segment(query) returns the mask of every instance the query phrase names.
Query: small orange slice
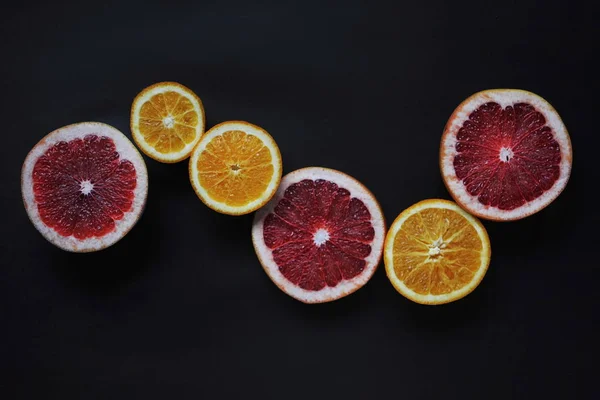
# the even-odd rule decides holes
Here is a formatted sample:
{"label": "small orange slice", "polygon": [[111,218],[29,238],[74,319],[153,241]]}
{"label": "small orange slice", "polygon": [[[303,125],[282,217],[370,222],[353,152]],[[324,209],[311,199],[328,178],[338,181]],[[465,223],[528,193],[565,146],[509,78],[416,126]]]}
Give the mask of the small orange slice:
{"label": "small orange slice", "polygon": [[484,277],[490,261],[491,250],[488,235],[483,225],[477,219],[466,212],[454,203],[446,200],[431,199],[422,201],[410,207],[401,213],[390,228],[385,241],[384,259],[387,275],[396,290],[409,299],[422,304],[440,304],[452,302],[465,296],[475,289]]}
{"label": "small orange slice", "polygon": [[148,87],[136,96],[132,104],[130,125],[134,140],[138,146],[146,155],[160,162],[169,163],[179,162],[188,157],[204,132],[205,124],[205,116],[202,102],[191,90],[180,84],[173,82],[161,82]]}
{"label": "small orange slice", "polygon": [[275,193],[280,182],[282,173],[282,164],[279,148],[271,136],[263,129],[255,125],[241,121],[231,121],[219,124],[207,131],[192,152],[189,168],[192,186],[201,200],[209,207],[219,212],[232,215],[240,215],[252,212],[266,204]]}

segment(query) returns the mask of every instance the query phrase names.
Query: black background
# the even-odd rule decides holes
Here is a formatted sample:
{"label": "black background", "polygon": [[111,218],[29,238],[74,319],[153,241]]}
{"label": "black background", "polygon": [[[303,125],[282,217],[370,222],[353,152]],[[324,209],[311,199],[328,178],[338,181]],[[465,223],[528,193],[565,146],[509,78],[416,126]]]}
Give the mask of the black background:
{"label": "black background", "polygon": [[[597,186],[598,182],[598,26],[596,10],[565,2],[508,1],[491,3],[346,1],[342,2],[172,2],[167,6],[146,2],[54,2],[3,6],[1,17],[1,194],[3,208],[0,283],[0,397],[4,399],[235,398],[501,398],[600,398],[592,363],[598,358],[599,295]],[[479,90],[501,87],[523,88],[543,96],[557,108],[570,132],[574,150],[573,175],[564,193],[544,211],[516,223],[485,223],[492,241],[492,264],[482,284],[465,300],[432,308],[411,303],[394,290],[381,267],[365,287],[339,302],[308,306],[285,295],[266,276],[255,257],[250,236],[252,216],[232,217],[213,213],[197,199],[188,180],[187,162],[167,166],[147,158],[150,186],[146,212],[129,235],[109,249],[93,254],[70,254],[51,246],[29,222],[20,199],[20,167],[29,149],[47,133],[65,124],[93,120],[109,123],[129,135],[129,113],[132,100],[145,86],[164,80],[178,81],[194,90],[204,102],[208,126],[235,118],[261,125],[276,138],[282,153],[285,173],[307,165],[337,168],[361,180],[379,199],[389,224],[405,207],[428,197],[448,198],[438,168],[439,139],[446,120],[462,99]]]}

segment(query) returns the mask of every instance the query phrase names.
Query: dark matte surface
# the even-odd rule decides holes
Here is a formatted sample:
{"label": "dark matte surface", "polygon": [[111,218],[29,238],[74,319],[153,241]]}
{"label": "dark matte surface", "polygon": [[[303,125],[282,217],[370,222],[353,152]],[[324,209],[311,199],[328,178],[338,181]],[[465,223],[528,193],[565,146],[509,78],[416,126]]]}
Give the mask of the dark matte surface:
{"label": "dark matte surface", "polygon": [[[465,399],[600,398],[593,365],[597,367],[599,314],[598,227],[598,117],[597,10],[568,3],[521,1],[465,6],[443,1],[405,4],[354,1],[325,4],[241,1],[237,4],[173,1],[170,6],[93,2],[19,4],[1,10],[1,102],[2,146],[0,192],[3,208],[0,248],[0,399],[17,399],[358,398]],[[381,267],[366,287],[339,302],[309,307],[288,297],[271,283],[256,260],[250,238],[251,216],[235,218],[213,213],[197,199],[188,181],[187,162],[169,166],[147,159],[151,188],[145,215],[128,236],[110,249],[94,254],[70,254],[53,247],[30,225],[20,199],[19,169],[29,149],[53,128],[90,119],[111,124],[129,135],[129,109],[134,96],[146,86],[161,80],[176,80],[194,89],[204,102],[209,126],[230,119],[248,120],[266,128],[279,142],[286,172],[312,165],[336,168],[357,177],[378,197],[389,223],[406,207],[426,197],[448,198],[437,165],[440,134],[449,115],[464,98],[479,90],[498,87],[526,88],[543,96],[557,108],[571,133],[575,162],[571,181],[559,199],[543,212],[516,223],[485,223],[492,240],[493,257],[489,272],[477,291],[459,302],[438,308],[415,305],[395,292]]]}

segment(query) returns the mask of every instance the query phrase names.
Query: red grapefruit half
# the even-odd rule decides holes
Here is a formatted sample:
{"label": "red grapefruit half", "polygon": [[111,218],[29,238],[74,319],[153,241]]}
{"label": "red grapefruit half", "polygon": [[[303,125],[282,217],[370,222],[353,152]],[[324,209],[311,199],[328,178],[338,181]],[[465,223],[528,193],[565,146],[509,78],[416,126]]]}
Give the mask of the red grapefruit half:
{"label": "red grapefruit half", "polygon": [[511,89],[495,89],[476,93],[459,105],[450,118],[443,133],[440,150],[440,166],[444,182],[455,201],[472,214],[485,219],[505,221],[520,219],[540,211],[554,200],[564,189],[570,176],[572,161],[572,150],[569,134],[556,110],[540,96],[527,91]]}
{"label": "red grapefruit half", "polygon": [[292,297],[306,303],[320,303],[336,300],[355,291],[367,283],[380,263],[385,235],[385,221],[380,206],[371,192],[355,179],[339,171],[317,167],[299,169],[286,175],[282,180],[277,193],[270,202],[256,213],[252,231],[253,244],[260,262],[268,275],[279,288]]}
{"label": "red grapefruit half", "polygon": [[21,179],[23,201],[28,215],[33,224],[46,239],[61,249],[74,252],[88,252],[103,249],[117,242],[135,225],[145,206],[148,187],[147,170],[143,159],[135,147],[120,131],[106,124],[94,122],[84,122],[59,128],[46,136],[29,152],[23,165]]}

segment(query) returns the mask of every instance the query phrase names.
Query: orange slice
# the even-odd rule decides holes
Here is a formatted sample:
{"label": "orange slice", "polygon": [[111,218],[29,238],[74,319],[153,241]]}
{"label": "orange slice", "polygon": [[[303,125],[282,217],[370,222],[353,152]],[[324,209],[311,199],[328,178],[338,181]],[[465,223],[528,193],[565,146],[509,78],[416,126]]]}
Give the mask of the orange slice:
{"label": "orange slice", "polygon": [[191,90],[180,84],[173,82],[161,82],[148,87],[136,96],[132,104],[130,125],[134,140],[140,149],[148,156],[158,161],[166,163],[175,163],[188,158],[191,152],[200,139],[205,129],[205,115],[201,100]]}
{"label": "orange slice", "polygon": [[240,215],[252,212],[266,204],[275,193],[280,182],[282,173],[282,163],[279,148],[271,136],[262,128],[243,121],[232,121],[219,124],[207,131],[192,152],[189,168],[191,183],[199,198],[208,206],[214,210],[225,214]]}
{"label": "orange slice", "polygon": [[483,225],[474,217],[463,210],[456,204],[446,200],[432,199],[419,202],[403,211],[393,223],[387,235],[384,248],[384,259],[387,275],[396,290],[409,299],[418,303],[431,305],[448,303],[464,297],[476,288],[486,273],[490,260],[491,250],[488,235]]}

